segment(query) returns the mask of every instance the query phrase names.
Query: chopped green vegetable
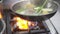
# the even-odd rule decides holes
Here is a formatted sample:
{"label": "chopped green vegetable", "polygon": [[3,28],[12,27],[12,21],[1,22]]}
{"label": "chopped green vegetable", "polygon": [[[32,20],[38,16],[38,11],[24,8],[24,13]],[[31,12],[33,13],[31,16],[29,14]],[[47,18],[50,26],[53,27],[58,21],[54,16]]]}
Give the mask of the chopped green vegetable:
{"label": "chopped green vegetable", "polygon": [[41,5],[37,12],[38,13],[42,12],[41,11],[42,8],[43,10],[43,8],[47,2],[47,0],[46,0],[42,6]]}

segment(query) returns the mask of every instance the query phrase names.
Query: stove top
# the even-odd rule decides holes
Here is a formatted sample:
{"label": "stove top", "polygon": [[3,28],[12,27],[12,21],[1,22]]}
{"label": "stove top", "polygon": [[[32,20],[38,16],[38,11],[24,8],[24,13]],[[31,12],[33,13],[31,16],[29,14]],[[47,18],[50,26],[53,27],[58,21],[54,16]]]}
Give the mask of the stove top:
{"label": "stove top", "polygon": [[[4,13],[5,17],[6,25],[6,34],[52,34],[52,33],[54,30],[54,34],[56,34],[56,32],[53,26],[50,22],[49,20],[42,21],[38,21],[38,23],[39,29],[27,31],[11,31],[11,26],[10,21],[11,23],[11,17],[12,19],[15,15],[13,12],[13,14],[9,11],[11,10],[4,10],[5,15]],[[53,31],[51,31],[51,28],[52,28]],[[53,27],[50,28],[51,25]],[[12,18],[12,16],[13,16],[13,17]],[[15,28],[15,30],[16,30],[16,29]]]}
{"label": "stove top", "polygon": [[[45,23],[44,21],[41,21],[39,20],[39,21],[33,21],[36,24],[35,22],[37,22],[37,25],[35,27],[30,26],[29,31],[28,30],[20,30],[16,28],[16,29],[14,29],[14,31],[12,32],[13,34],[41,34],[44,33],[44,34],[49,34],[50,33],[50,31],[48,27]],[[12,16],[15,16],[16,15],[10,14],[11,17],[10,18],[13,18]],[[13,21],[9,23],[13,23]],[[11,19],[12,20],[12,19]],[[32,21],[31,21],[32,22]],[[43,23],[44,22],[44,23]],[[33,29],[34,28],[34,29]]]}

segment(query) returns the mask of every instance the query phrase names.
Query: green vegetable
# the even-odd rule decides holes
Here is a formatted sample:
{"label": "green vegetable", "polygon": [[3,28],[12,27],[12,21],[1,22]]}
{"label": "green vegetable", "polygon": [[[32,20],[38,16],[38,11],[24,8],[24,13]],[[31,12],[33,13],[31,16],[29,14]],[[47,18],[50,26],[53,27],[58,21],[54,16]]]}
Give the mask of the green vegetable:
{"label": "green vegetable", "polygon": [[36,13],[41,13],[41,11],[47,2],[47,0],[46,0],[42,6],[40,6],[40,7]]}

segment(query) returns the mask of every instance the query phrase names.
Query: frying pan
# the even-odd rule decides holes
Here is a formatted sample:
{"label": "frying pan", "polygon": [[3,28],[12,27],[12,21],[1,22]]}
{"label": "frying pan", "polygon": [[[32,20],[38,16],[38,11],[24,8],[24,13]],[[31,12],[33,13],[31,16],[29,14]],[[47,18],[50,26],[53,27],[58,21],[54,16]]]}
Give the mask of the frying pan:
{"label": "frying pan", "polygon": [[[24,19],[36,21],[37,20],[46,20],[45,17],[49,19],[50,18],[56,13],[59,6],[59,4],[55,1],[49,1],[45,4],[43,8],[52,8],[54,10],[50,12],[51,13],[45,14],[40,15],[42,14],[35,15],[34,13],[34,15],[32,14],[33,15],[29,14],[26,15],[26,13],[29,13],[27,12],[24,14],[19,13],[21,12],[17,13],[19,12],[15,12],[19,9],[24,8],[24,6],[29,2],[27,1],[22,1],[17,3],[15,3],[12,7],[11,9],[13,14],[14,11],[15,15],[16,13],[18,17],[19,16]],[[29,1],[36,6],[40,6],[44,4],[45,0],[41,1],[43,0],[36,0],[38,1],[34,0]],[[32,11],[28,11],[30,12]],[[38,11],[38,13],[39,13],[39,12]]]}

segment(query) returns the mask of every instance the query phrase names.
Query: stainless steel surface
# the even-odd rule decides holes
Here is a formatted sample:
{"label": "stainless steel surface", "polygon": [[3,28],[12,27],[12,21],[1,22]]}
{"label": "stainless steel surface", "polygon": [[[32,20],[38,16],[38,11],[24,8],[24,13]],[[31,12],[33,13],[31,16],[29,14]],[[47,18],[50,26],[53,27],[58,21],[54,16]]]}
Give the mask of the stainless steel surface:
{"label": "stainless steel surface", "polygon": [[49,19],[45,21],[50,30],[51,34],[57,34],[56,30],[54,28]]}
{"label": "stainless steel surface", "polygon": [[59,6],[58,12],[50,19],[58,32],[60,34],[60,8]]}

